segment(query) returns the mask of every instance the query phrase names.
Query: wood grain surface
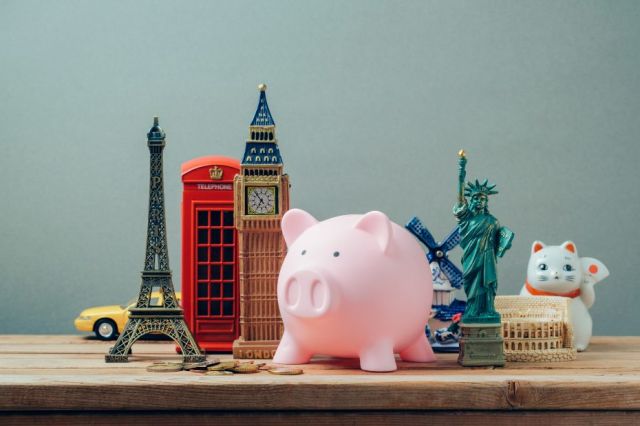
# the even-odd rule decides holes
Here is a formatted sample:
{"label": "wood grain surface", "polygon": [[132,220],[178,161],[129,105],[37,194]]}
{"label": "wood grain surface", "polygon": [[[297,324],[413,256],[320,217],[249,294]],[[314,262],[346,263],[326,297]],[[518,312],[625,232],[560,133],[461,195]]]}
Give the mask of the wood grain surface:
{"label": "wood grain surface", "polygon": [[[110,424],[86,420],[90,417],[109,415],[114,422],[159,425],[168,424],[160,418],[167,414],[172,418],[194,423],[207,412],[229,415],[253,423],[269,423],[268,419],[280,419],[279,424],[299,423],[302,415],[320,425],[334,419],[350,423],[350,417],[361,415],[362,424],[374,424],[384,417],[386,424],[411,423],[428,418],[430,424],[447,423],[467,418],[480,425],[491,412],[492,424],[508,424],[516,414],[521,424],[534,424],[543,417],[556,419],[555,423],[583,419],[583,424],[607,422],[615,418],[616,423],[640,423],[636,415],[640,414],[640,337],[596,337],[587,352],[578,354],[577,361],[557,363],[509,363],[505,368],[464,368],[456,364],[456,354],[439,354],[437,363],[427,364],[399,362],[399,371],[392,373],[369,373],[359,370],[357,361],[317,357],[310,364],[302,366],[306,374],[298,376],[278,376],[265,373],[228,376],[204,376],[189,372],[151,373],[145,370],[156,359],[179,360],[171,343],[159,341],[140,342],[134,345],[130,363],[106,364],[103,357],[111,344],[79,336],[0,336],[0,420],[2,424],[24,423],[75,424]],[[230,358],[229,354],[210,357]]]}

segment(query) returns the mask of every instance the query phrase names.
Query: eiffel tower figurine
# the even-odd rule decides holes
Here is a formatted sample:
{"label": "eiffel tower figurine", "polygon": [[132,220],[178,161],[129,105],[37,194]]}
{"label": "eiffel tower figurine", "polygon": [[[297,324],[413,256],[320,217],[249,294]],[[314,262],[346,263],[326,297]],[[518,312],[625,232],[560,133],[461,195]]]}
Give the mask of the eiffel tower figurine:
{"label": "eiffel tower figurine", "polygon": [[[150,186],[147,241],[145,263],[139,295],[135,308],[130,309],[130,316],[116,343],[105,356],[106,362],[127,362],[131,346],[141,337],[150,333],[161,333],[170,337],[180,346],[185,362],[205,361],[205,356],[200,350],[185,323],[182,309],[177,302],[169,267],[167,243],[163,182],[163,159],[162,154],[165,143],[165,133],[159,126],[158,117],[154,117],[154,124],[147,135],[150,154]],[[153,290],[159,290],[162,296],[162,305],[151,305],[151,295]]]}

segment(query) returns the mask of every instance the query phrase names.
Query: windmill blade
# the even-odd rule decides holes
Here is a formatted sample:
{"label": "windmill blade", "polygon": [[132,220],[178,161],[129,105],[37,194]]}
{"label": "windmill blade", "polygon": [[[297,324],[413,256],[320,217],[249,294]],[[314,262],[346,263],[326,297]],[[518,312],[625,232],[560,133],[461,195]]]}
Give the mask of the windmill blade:
{"label": "windmill blade", "polygon": [[413,217],[404,227],[408,230],[430,249],[433,249],[437,247],[437,244],[432,235],[422,223],[418,217]]}
{"label": "windmill blade", "polygon": [[459,228],[456,226],[446,238],[442,244],[442,251],[448,252],[454,248],[460,243],[461,237],[459,232]]}
{"label": "windmill blade", "polygon": [[449,280],[452,286],[457,289],[461,288],[463,281],[463,276],[460,270],[447,258],[442,258],[439,263],[441,269],[446,276]]}

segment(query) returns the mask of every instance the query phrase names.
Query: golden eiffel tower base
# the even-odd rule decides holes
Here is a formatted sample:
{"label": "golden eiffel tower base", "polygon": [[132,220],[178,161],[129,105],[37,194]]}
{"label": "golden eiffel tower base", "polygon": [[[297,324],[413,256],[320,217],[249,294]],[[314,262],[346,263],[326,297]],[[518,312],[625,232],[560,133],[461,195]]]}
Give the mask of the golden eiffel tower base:
{"label": "golden eiffel tower base", "polygon": [[163,334],[171,338],[181,349],[184,362],[198,362],[206,360],[206,356],[201,351],[191,335],[185,323],[182,315],[164,317],[140,315],[136,315],[132,314],[127,323],[124,330],[114,345],[105,356],[105,361],[109,363],[122,362],[128,362],[128,357],[131,351],[131,347],[135,342],[146,334],[157,333]]}

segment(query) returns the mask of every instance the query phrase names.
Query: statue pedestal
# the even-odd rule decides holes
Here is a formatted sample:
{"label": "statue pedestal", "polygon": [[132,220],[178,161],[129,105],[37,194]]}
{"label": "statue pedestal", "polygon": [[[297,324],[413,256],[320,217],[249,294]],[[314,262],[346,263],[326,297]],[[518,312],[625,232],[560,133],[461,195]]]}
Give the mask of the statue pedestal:
{"label": "statue pedestal", "polygon": [[462,336],[460,340],[460,350],[458,360],[459,364],[466,367],[483,366],[504,366],[506,361],[504,353],[504,345],[502,335],[502,328],[501,323],[475,323],[467,324],[461,323]]}

